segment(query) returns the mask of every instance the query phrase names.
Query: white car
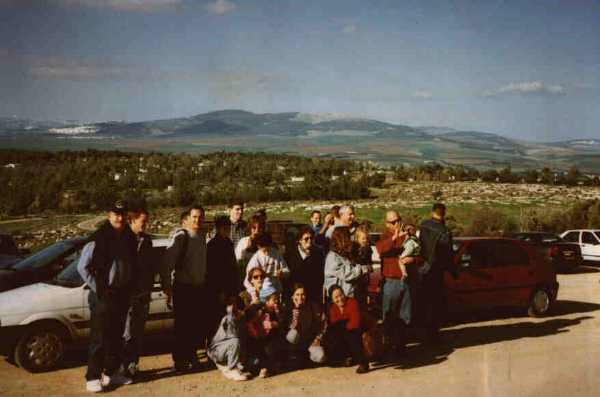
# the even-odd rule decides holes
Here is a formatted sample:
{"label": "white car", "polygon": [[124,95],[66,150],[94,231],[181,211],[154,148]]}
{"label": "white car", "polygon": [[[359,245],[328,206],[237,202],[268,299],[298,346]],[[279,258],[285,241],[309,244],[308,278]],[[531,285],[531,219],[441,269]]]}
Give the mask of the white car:
{"label": "white car", "polygon": [[600,229],[580,229],[578,230],[568,230],[561,234],[560,237],[569,242],[576,243],[580,245],[583,260],[592,261],[600,261]]}
{"label": "white car", "polygon": [[[0,293],[0,353],[6,355],[21,367],[31,372],[47,371],[60,365],[66,348],[79,342],[85,342],[90,332],[90,311],[88,305],[89,287],[83,282],[76,268],[81,250],[68,257],[70,264],[51,281],[30,285]],[[151,296],[150,312],[146,326],[146,331],[169,329],[173,323],[171,310],[167,307],[166,296],[163,292],[157,277]],[[162,255],[168,243],[166,239],[152,241],[158,255]]]}

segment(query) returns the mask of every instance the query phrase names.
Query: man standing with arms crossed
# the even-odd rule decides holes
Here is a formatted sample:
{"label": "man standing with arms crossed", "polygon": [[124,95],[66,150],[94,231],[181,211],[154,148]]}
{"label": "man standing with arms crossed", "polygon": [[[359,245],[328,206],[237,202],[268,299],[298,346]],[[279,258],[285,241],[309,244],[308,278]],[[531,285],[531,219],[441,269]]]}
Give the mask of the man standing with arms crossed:
{"label": "man standing with arms crossed", "polygon": [[439,331],[444,319],[446,304],[444,277],[444,272],[449,271],[456,279],[457,275],[453,260],[452,236],[445,223],[446,207],[441,203],[435,203],[432,208],[431,219],[423,221],[420,226],[421,253],[426,263],[419,269],[421,276],[421,281],[418,291],[419,312],[423,317],[423,324],[425,328],[427,343],[440,343]]}
{"label": "man standing with arms crossed", "polygon": [[201,231],[205,214],[203,207],[195,205],[190,208],[184,228],[177,230],[173,235],[165,255],[165,264],[169,270],[174,270],[173,294],[174,324],[175,341],[172,354],[175,370],[182,371],[200,368],[196,352],[199,345],[206,338],[206,319],[202,317],[201,305],[207,303],[206,292],[207,248],[205,236]]}
{"label": "man standing with arms crossed", "polygon": [[136,277],[137,246],[135,237],[126,222],[127,204],[118,200],[108,211],[108,220],[90,237],[90,241],[84,247],[76,269],[90,289],[88,299],[91,314],[90,319],[91,324],[88,365],[86,375],[86,390],[90,392],[101,392],[105,386],[129,384],[133,381],[126,377],[119,371],[123,344],[123,335],[127,312],[129,308],[131,287]]}

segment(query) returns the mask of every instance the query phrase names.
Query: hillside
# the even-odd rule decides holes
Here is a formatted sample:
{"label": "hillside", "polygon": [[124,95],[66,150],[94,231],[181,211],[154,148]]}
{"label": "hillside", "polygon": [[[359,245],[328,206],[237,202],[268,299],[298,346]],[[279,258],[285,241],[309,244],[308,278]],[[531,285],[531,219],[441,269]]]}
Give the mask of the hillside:
{"label": "hillside", "polygon": [[127,150],[202,153],[218,150],[239,151],[260,151],[357,160],[369,160],[382,164],[420,164],[431,162],[446,164],[462,164],[482,169],[498,167],[509,164],[515,169],[550,167],[565,170],[576,164],[582,171],[594,173],[600,171],[600,140],[576,139],[563,142],[540,143],[514,140],[495,134],[477,131],[459,131],[444,127],[414,127],[336,114],[272,113],[258,114],[241,110],[222,110],[188,117],[136,122],[111,121],[94,123],[36,121],[11,117],[0,118],[0,148],[27,148],[34,147],[45,150],[80,149],[90,148],[99,149],[123,148]]}

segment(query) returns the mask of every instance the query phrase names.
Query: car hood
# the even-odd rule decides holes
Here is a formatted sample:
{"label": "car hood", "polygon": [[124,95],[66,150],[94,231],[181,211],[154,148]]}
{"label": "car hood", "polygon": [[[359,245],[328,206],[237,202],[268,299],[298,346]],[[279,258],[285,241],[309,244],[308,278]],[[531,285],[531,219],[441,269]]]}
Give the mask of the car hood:
{"label": "car hood", "polygon": [[7,315],[34,313],[53,311],[75,307],[82,306],[83,302],[80,298],[74,296],[83,288],[68,288],[60,286],[43,283],[37,283],[7,291],[0,293],[0,317]]}

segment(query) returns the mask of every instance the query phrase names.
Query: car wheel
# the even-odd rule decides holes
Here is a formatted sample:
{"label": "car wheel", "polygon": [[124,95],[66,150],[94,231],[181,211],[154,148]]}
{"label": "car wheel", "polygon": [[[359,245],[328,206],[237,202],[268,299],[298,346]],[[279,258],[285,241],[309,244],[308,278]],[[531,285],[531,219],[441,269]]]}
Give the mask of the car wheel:
{"label": "car wheel", "polygon": [[65,347],[65,331],[63,327],[59,325],[50,323],[34,325],[20,338],[15,349],[14,355],[16,364],[21,367],[30,372],[41,372],[50,370],[56,368],[63,358]]}
{"label": "car wheel", "polygon": [[552,299],[549,293],[544,289],[540,288],[535,291],[531,299],[530,304],[528,311],[528,314],[533,317],[539,317],[545,315],[549,312],[552,303]]}

